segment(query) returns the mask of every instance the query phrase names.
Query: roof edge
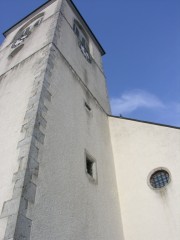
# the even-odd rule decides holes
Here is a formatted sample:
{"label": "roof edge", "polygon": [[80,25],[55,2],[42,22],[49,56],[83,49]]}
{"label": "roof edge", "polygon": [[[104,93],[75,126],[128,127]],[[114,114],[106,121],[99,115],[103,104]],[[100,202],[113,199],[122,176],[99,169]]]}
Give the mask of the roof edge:
{"label": "roof edge", "polygon": [[142,123],[154,125],[164,127],[176,129],[180,130],[180,127],[175,126],[171,125],[164,124],[148,121],[140,120],[138,119],[128,118],[120,116],[108,115],[109,117],[116,118],[124,120],[133,121]]}

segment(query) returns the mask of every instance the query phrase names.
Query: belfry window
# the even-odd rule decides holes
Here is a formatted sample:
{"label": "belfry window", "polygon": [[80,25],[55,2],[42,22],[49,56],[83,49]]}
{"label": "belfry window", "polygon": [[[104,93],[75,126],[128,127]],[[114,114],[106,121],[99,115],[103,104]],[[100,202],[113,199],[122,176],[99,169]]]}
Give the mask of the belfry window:
{"label": "belfry window", "polygon": [[79,43],[78,41],[79,47],[82,53],[88,62],[91,63],[91,57],[89,51],[89,43],[88,38],[85,32],[80,24],[75,20],[74,19],[74,23],[73,28],[74,32],[76,35],[79,41]]}
{"label": "belfry window", "polygon": [[45,13],[42,13],[36,16],[36,17],[32,19],[19,30],[19,32],[18,32],[13,40],[13,42],[11,48],[15,48],[23,44],[24,42],[34,30],[35,28],[39,26],[42,20],[42,18],[44,14]]}
{"label": "belfry window", "polygon": [[30,27],[27,27],[27,28],[18,34],[17,36],[14,40],[13,45],[12,43],[12,48],[16,48],[17,47],[24,42],[25,39],[29,37],[28,36],[31,34],[31,30]]}

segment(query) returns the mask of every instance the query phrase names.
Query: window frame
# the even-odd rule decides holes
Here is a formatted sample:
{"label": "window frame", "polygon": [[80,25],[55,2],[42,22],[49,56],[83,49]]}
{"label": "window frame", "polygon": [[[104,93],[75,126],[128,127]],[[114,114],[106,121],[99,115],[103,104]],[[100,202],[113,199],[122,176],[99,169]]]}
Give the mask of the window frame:
{"label": "window frame", "polygon": [[80,24],[76,19],[74,19],[73,24],[73,29],[74,33],[76,36],[78,40],[78,44],[81,51],[83,55],[90,64],[92,60],[92,57],[90,53],[89,43],[89,39],[87,34],[83,28]]}
{"label": "window frame", "polygon": [[[86,175],[90,182],[96,184],[98,184],[98,180],[97,167],[97,162],[94,157],[91,156],[87,151],[86,149],[85,152],[85,169]],[[92,164],[91,169],[92,167],[91,171],[92,169],[92,174],[90,174],[88,169],[87,166],[87,162],[90,162]]]}
{"label": "window frame", "polygon": [[[172,180],[170,171],[168,169],[164,167],[160,167],[153,169],[149,174],[147,179],[147,183],[150,188],[155,191],[162,191],[166,190],[167,186],[170,184],[171,180]],[[159,188],[156,188],[152,186],[151,181],[152,176],[157,172],[160,172],[158,171],[163,171],[168,173],[169,176],[167,184],[166,184],[163,186]]]}

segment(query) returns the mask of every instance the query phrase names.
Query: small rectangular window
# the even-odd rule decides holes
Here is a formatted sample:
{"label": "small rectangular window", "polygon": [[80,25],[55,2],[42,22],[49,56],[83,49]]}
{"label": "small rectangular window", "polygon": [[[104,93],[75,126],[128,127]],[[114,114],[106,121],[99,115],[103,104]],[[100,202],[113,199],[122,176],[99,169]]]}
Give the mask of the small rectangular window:
{"label": "small rectangular window", "polygon": [[86,172],[89,179],[91,181],[95,183],[97,183],[97,171],[96,162],[90,155],[86,153]]}
{"label": "small rectangular window", "polygon": [[89,113],[91,111],[91,107],[86,103],[88,102],[85,102],[85,107],[87,111],[88,109]]}
{"label": "small rectangular window", "polygon": [[93,176],[93,166],[94,162],[87,158],[86,157],[86,162],[87,172],[92,178]]}

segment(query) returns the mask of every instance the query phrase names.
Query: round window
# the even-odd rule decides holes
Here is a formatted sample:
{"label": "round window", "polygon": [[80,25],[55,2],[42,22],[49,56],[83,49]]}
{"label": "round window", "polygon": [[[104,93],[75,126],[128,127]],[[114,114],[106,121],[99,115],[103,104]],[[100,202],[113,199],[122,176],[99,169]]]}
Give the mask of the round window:
{"label": "round window", "polygon": [[163,169],[159,169],[155,171],[150,175],[150,177],[149,181],[151,186],[153,187],[151,188],[158,189],[165,187],[170,181],[170,175],[167,170]]}

